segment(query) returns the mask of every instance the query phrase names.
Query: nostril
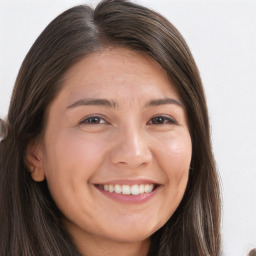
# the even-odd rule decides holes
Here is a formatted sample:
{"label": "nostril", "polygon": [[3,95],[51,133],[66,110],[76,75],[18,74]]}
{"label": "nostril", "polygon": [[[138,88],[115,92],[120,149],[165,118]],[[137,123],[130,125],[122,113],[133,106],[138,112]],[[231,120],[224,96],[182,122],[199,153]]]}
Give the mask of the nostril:
{"label": "nostril", "polygon": [[139,152],[134,150],[133,148],[124,148],[120,147],[122,148],[117,148],[112,151],[110,157],[111,162],[114,164],[118,164],[123,166],[126,165],[130,167],[131,168],[135,168],[148,165],[152,160],[152,156],[150,150],[144,150]]}

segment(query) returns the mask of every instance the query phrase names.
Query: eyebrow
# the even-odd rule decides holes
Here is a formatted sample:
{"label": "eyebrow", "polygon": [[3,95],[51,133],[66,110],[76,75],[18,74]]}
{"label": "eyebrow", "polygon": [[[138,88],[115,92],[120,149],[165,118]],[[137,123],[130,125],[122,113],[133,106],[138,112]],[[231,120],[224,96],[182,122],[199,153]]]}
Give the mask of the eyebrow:
{"label": "eyebrow", "polygon": [[171,98],[165,98],[161,99],[158,99],[152,100],[147,103],[146,103],[145,107],[150,107],[162,105],[171,104],[178,105],[176,106],[184,107],[184,105],[179,101],[175,99]]}
{"label": "eyebrow", "polygon": [[[68,106],[67,109],[72,109],[81,106],[88,106],[90,105],[107,107],[108,108],[118,109],[119,107],[118,105],[115,101],[106,99],[96,98],[93,98],[89,99],[81,99]],[[160,99],[157,99],[151,100],[145,104],[145,108],[149,108],[150,107],[163,105],[172,104],[182,107],[184,106],[181,102],[175,99],[171,98],[164,98]]]}
{"label": "eyebrow", "polygon": [[67,109],[70,109],[81,106],[86,106],[90,105],[99,106],[104,106],[104,107],[117,109],[118,108],[118,104],[115,102],[111,100],[105,99],[91,98],[93,99],[81,99],[68,106]]}

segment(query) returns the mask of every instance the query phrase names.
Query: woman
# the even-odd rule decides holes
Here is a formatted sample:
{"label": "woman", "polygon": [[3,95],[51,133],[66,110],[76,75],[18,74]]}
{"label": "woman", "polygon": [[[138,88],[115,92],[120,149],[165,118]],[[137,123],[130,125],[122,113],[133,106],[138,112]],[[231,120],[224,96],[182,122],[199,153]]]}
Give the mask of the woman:
{"label": "woman", "polygon": [[0,195],[1,204],[0,215],[0,255],[172,255],[220,255],[220,201],[218,180],[211,148],[207,108],[198,69],[184,40],[177,30],[162,16],[146,8],[126,1],[113,0],[101,2],[94,10],[86,6],[78,6],[66,11],[49,24],[33,45],[22,64],[14,89],[8,115],[8,134],[0,144],[0,168],[1,172]]}

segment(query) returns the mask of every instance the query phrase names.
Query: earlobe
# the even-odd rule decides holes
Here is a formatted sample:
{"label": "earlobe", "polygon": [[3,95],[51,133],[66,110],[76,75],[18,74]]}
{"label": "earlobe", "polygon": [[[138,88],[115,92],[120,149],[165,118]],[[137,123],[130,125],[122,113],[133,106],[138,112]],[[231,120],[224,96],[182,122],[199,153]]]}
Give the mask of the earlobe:
{"label": "earlobe", "polygon": [[29,143],[29,144],[26,151],[26,156],[25,162],[29,171],[30,171],[31,176],[34,181],[39,182],[43,181],[45,179],[45,175],[43,167],[43,156],[42,151],[40,147],[37,142],[33,141]]}
{"label": "earlobe", "polygon": [[38,169],[39,168],[35,168],[35,169],[31,171],[31,176],[33,180],[37,182],[41,182],[44,181],[45,177],[44,173],[42,168]]}

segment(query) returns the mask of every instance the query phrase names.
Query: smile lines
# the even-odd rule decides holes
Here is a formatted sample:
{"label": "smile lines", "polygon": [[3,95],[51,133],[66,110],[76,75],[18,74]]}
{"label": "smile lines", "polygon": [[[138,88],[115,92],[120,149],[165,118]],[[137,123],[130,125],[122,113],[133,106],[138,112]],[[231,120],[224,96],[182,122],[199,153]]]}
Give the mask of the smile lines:
{"label": "smile lines", "polygon": [[133,186],[127,185],[121,185],[117,184],[115,185],[96,185],[98,188],[107,192],[122,194],[127,195],[138,195],[152,192],[156,186],[155,184],[150,184],[132,185]]}

